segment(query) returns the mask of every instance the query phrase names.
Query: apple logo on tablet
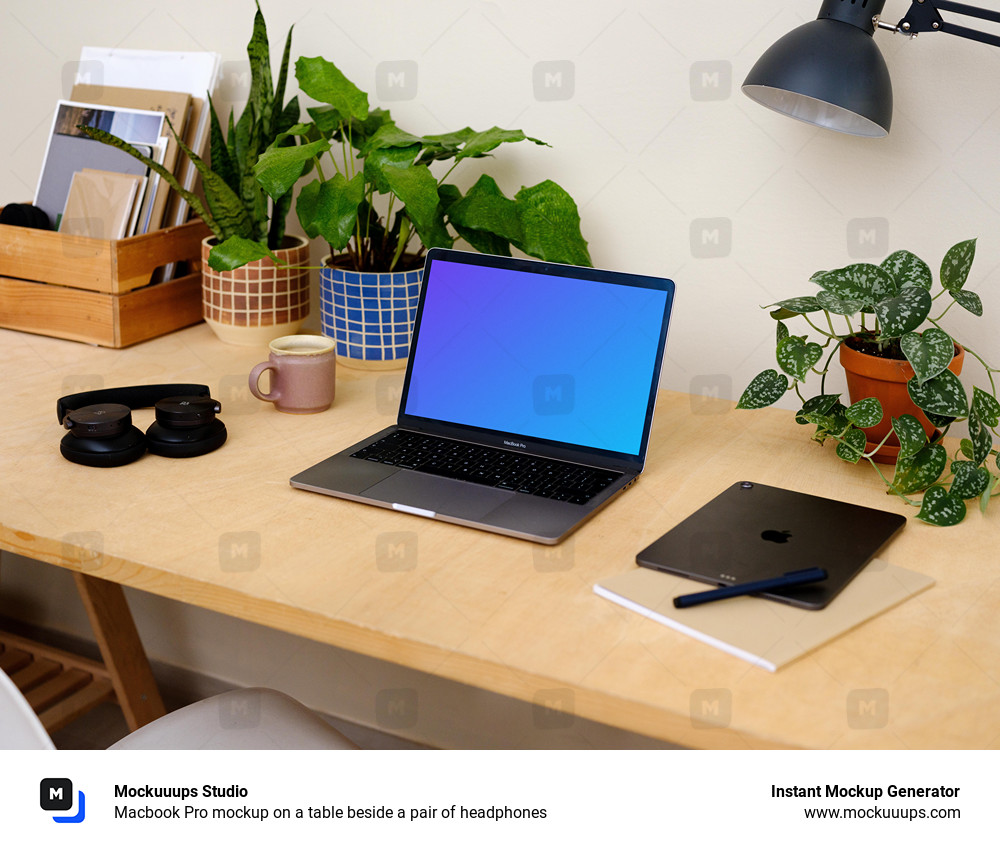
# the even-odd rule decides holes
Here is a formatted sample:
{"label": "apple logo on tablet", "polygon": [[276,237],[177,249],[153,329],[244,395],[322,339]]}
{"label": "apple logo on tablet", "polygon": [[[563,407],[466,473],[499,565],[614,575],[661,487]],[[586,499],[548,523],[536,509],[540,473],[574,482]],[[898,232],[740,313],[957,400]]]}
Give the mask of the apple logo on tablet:
{"label": "apple logo on tablet", "polygon": [[792,535],[790,531],[782,530],[769,529],[761,532],[761,537],[764,541],[780,544],[787,543],[789,539]]}

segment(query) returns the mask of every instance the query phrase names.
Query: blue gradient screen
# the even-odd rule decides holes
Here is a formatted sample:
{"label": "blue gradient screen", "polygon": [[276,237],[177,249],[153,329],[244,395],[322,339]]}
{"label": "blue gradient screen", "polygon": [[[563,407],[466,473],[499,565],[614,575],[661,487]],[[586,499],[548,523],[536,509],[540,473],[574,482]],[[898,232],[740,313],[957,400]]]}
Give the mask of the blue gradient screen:
{"label": "blue gradient screen", "polygon": [[660,352],[661,332],[667,318],[670,292],[641,286],[585,280],[519,270],[499,269],[435,259],[426,277],[423,309],[414,349],[404,414],[632,455],[639,455],[651,394],[651,385]]}

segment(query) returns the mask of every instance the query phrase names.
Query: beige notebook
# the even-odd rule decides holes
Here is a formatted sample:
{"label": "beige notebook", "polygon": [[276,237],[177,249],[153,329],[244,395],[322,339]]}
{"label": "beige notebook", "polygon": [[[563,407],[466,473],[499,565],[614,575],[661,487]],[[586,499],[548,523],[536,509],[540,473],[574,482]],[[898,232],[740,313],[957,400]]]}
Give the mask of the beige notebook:
{"label": "beige notebook", "polygon": [[61,233],[104,239],[119,239],[125,236],[143,177],[92,169],[86,169],[74,173],[64,212],[61,218],[59,229]]}
{"label": "beige notebook", "polygon": [[[184,138],[192,103],[191,95],[182,92],[160,91],[78,83],[72,89],[72,99],[83,102],[163,112],[169,119],[176,131]],[[154,230],[166,225],[166,210],[170,196],[169,185],[164,181],[156,179],[149,184],[153,192],[143,216],[148,215],[150,220],[149,229]],[[164,127],[164,133],[167,140],[162,163],[167,170],[176,173],[180,171],[179,148],[172,134]]]}
{"label": "beige notebook", "polygon": [[806,610],[781,603],[753,597],[737,597],[683,609],[673,607],[674,596],[706,590],[705,584],[642,567],[599,582],[594,586],[595,593],[629,609],[763,668],[773,672],[864,622],[932,586],[934,579],[875,558],[824,610]]}

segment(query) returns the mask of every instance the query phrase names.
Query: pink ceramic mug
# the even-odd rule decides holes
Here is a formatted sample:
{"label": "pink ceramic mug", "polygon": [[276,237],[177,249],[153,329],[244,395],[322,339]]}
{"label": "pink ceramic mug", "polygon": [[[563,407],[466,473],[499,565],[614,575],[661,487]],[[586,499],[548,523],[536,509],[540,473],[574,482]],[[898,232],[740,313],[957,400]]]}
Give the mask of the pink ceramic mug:
{"label": "pink ceramic mug", "polygon": [[[327,337],[315,335],[299,334],[276,338],[269,343],[269,360],[254,367],[249,376],[249,387],[252,394],[259,399],[273,403],[278,411],[290,413],[316,413],[328,409],[334,400],[336,365],[335,341]],[[264,371],[270,371],[270,391],[266,394],[260,391],[259,380]]]}

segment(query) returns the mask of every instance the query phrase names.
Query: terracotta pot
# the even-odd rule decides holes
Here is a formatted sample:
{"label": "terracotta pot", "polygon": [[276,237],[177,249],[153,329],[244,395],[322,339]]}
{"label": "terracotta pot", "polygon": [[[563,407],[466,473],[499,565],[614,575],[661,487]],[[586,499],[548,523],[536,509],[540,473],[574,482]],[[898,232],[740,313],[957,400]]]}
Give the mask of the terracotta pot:
{"label": "terracotta pot", "polygon": [[[840,361],[845,370],[851,404],[869,397],[876,397],[882,405],[884,414],[881,423],[871,428],[863,429],[867,439],[867,451],[873,450],[892,429],[891,418],[897,418],[904,414],[911,414],[920,421],[930,440],[936,434],[936,428],[910,399],[907,389],[907,382],[914,377],[914,372],[908,361],[882,358],[860,352],[850,347],[847,340],[840,347]],[[882,448],[873,456],[876,461],[884,463],[895,463],[899,450],[898,441],[893,433]],[[956,343],[956,353],[949,367],[954,374],[959,375],[964,361],[964,349]]]}
{"label": "terracotta pot", "polygon": [[[219,272],[208,267],[208,255],[215,239],[210,237],[202,241],[202,273],[203,317],[220,339],[228,343],[261,346],[278,337],[296,333],[309,314],[309,272],[306,268],[286,268],[276,265],[270,258],[254,261],[236,270]],[[288,246],[273,252],[283,261],[293,266],[304,267],[309,265],[309,242],[300,236],[290,236],[285,238]]]}

